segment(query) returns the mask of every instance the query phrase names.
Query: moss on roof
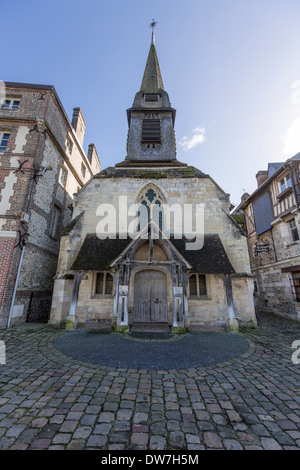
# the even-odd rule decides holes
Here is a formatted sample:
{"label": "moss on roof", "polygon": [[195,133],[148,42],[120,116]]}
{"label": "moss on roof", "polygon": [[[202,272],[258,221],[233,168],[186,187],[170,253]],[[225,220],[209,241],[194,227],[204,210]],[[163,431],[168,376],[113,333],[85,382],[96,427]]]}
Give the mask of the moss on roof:
{"label": "moss on roof", "polygon": [[154,163],[152,168],[125,168],[121,167],[117,168],[113,167],[109,167],[103,170],[94,176],[94,178],[127,178],[150,179],[178,178],[205,178],[209,176],[203,173],[203,172],[192,166],[171,168],[156,168]]}

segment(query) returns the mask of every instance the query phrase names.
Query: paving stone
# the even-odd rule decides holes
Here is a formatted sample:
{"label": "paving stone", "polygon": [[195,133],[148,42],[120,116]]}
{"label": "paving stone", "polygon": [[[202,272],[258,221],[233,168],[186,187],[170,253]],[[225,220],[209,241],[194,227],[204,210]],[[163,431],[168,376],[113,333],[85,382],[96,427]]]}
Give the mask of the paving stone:
{"label": "paving stone", "polygon": [[97,415],[85,414],[87,415],[83,415],[83,416],[80,420],[80,424],[82,425],[93,426],[98,418],[98,415]]}
{"label": "paving stone", "polygon": [[57,433],[52,440],[52,443],[55,444],[68,444],[72,436],[71,434],[67,433]]}
{"label": "paving stone", "polygon": [[186,440],[188,444],[200,444],[200,437],[198,435],[186,434]]}
{"label": "paving stone", "polygon": [[111,434],[109,438],[109,444],[117,443],[118,444],[127,444],[129,441],[129,433],[127,432],[115,432]]}
{"label": "paving stone", "polygon": [[152,450],[165,450],[166,448],[166,440],[164,437],[160,436],[157,436],[153,435],[155,436],[151,436],[150,440],[149,449]]}
{"label": "paving stone", "polygon": [[206,431],[208,432],[204,432],[203,438],[204,436],[204,443],[207,447],[217,449],[223,448],[223,446],[220,438],[217,433]]}
{"label": "paving stone", "polygon": [[70,433],[74,432],[78,425],[78,421],[74,421],[68,420],[66,422],[65,420],[59,429],[59,432],[64,433],[62,432]]}
{"label": "paving stone", "polygon": [[183,433],[179,431],[174,431],[170,433],[168,441],[168,445],[172,448],[170,449],[183,449],[186,447],[186,443],[184,433]]}
{"label": "paving stone", "polygon": [[270,434],[264,425],[260,424],[254,424],[256,425],[251,425],[252,432],[257,435],[261,437],[266,437],[270,436]]}
{"label": "paving stone", "polygon": [[278,420],[277,423],[283,430],[298,430],[298,428],[296,424],[291,421],[287,419],[282,419],[284,420]]}
{"label": "paving stone", "polygon": [[264,449],[267,450],[282,450],[282,448],[275,439],[271,438],[267,438],[263,437],[261,439],[261,443]]}
{"label": "paving stone", "polygon": [[145,433],[132,433],[131,438],[131,445],[134,446],[144,446],[147,444],[149,436]]}
{"label": "paving stone", "polygon": [[199,421],[198,420],[197,425],[200,431],[214,431],[215,429],[215,428],[214,424],[208,421]]}
{"label": "paving stone", "polygon": [[129,431],[131,428],[131,423],[128,421],[115,421],[113,425],[113,431],[116,432]]}
{"label": "paving stone", "polygon": [[148,420],[148,415],[149,414],[138,412],[134,414],[133,418],[133,422],[137,424],[146,423]]}
{"label": "paving stone", "polygon": [[102,422],[111,423],[115,418],[115,414],[110,412],[102,412],[104,413],[100,413],[99,417],[98,422]]}
{"label": "paving stone", "polygon": [[30,428],[29,429],[27,428],[20,434],[18,438],[18,442],[20,442],[28,444],[32,442],[36,437],[39,431],[39,429],[38,428],[34,429]]}
{"label": "paving stone", "polygon": [[224,439],[223,443],[226,450],[243,450],[243,448],[239,441],[232,439]]}
{"label": "paving stone", "polygon": [[107,441],[107,437],[102,435],[91,435],[88,440],[86,444],[87,447],[91,447],[102,448],[104,447]]}
{"label": "paving stone", "polygon": [[31,446],[33,449],[37,449],[40,450],[49,448],[49,447],[51,443],[51,439],[37,439],[32,442]]}
{"label": "paving stone", "polygon": [[112,424],[107,423],[103,423],[101,424],[97,424],[94,429],[94,434],[100,434],[107,435],[109,434],[112,427]]}
{"label": "paving stone", "polygon": [[21,443],[17,442],[13,444],[9,447],[9,450],[17,450],[19,451],[28,449],[28,445],[26,444]]}
{"label": "paving stone", "polygon": [[23,432],[26,427],[24,424],[20,424],[22,425],[15,425],[10,428],[6,433],[6,437],[10,437],[15,438],[19,437],[19,435]]}
{"label": "paving stone", "polygon": [[292,438],[285,433],[281,432],[282,433],[273,433],[273,435],[272,437],[277,441],[279,445],[286,446],[293,446],[295,442],[294,442]]}
{"label": "paving stone", "polygon": [[88,426],[79,426],[74,433],[72,437],[76,440],[80,439],[84,439],[88,438],[92,431],[92,428]]}
{"label": "paving stone", "polygon": [[131,419],[132,415],[132,410],[130,409],[122,409],[117,412],[116,419],[122,421],[129,421]]}

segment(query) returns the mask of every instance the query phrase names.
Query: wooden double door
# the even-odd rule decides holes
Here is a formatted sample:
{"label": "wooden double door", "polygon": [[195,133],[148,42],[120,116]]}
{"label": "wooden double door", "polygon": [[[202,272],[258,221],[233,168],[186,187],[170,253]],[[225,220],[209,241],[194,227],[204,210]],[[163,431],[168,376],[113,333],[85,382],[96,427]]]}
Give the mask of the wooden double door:
{"label": "wooden double door", "polygon": [[134,297],[133,320],[134,323],[168,323],[167,293],[167,280],[166,275],[162,272],[154,270],[145,270],[139,272],[135,275],[134,290]]}

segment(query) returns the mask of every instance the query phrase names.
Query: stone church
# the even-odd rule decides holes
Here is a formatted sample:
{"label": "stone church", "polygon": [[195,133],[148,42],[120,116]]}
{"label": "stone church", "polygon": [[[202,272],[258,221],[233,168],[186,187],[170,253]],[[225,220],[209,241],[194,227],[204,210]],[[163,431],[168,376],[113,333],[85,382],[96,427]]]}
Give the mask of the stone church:
{"label": "stone church", "polygon": [[[174,126],[176,113],[165,90],[158,60],[153,32],[152,40],[140,89],[135,96],[132,107],[127,110],[128,127],[127,152],[126,159],[99,172],[75,195],[73,218],[62,233],[59,259],[53,294],[50,323],[66,323],[66,328],[85,327],[109,328],[119,332],[173,332],[198,331],[202,328],[226,326],[229,331],[238,331],[239,324],[257,325],[253,299],[253,278],[250,271],[246,234],[230,215],[231,205],[228,194],[223,191],[210,176],[195,168],[177,160]],[[197,215],[202,223],[197,223]]]}

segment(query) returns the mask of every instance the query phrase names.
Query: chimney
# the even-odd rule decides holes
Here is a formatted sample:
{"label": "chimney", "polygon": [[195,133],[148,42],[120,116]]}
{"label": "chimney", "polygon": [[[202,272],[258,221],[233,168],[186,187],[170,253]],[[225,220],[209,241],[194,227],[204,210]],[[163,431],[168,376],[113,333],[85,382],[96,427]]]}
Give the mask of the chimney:
{"label": "chimney", "polygon": [[268,177],[268,171],[259,171],[256,175],[257,183],[258,187],[259,187],[265,182]]}
{"label": "chimney", "polygon": [[93,144],[89,144],[88,149],[88,153],[87,157],[94,173],[96,173],[100,171],[100,167],[101,167],[99,158],[97,150],[95,144],[91,143]]}
{"label": "chimney", "polygon": [[85,133],[86,125],[82,112],[80,107],[73,108],[72,125],[81,144],[83,146],[84,137]]}

